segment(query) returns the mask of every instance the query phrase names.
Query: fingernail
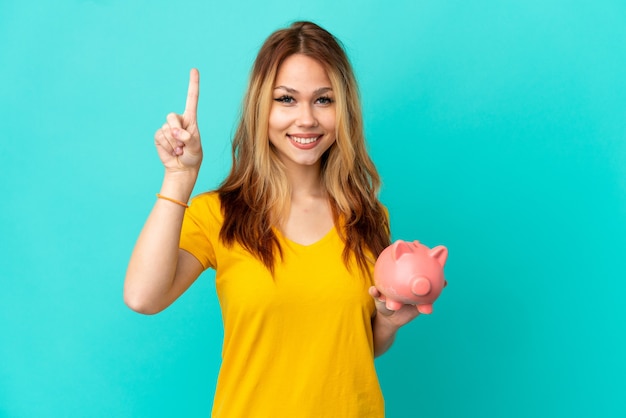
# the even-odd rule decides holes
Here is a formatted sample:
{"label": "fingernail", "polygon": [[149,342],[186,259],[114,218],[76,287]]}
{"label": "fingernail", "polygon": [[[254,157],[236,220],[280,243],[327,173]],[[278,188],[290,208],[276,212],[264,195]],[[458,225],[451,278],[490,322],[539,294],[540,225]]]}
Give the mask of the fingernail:
{"label": "fingernail", "polygon": [[178,128],[174,128],[173,130],[172,128],[172,132],[175,137],[178,137],[179,135],[179,130]]}

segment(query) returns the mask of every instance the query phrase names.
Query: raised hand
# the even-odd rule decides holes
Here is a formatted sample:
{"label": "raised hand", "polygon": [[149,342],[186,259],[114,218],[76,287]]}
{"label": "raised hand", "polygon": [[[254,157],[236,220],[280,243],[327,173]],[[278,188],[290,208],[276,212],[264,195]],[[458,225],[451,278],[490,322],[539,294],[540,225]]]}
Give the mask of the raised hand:
{"label": "raised hand", "polygon": [[158,154],[166,170],[171,172],[184,171],[198,171],[202,160],[202,150],[199,131],[197,123],[197,107],[199,95],[199,73],[197,69],[191,69],[185,110],[182,115],[174,113],[168,114],[164,125],[156,131],[154,138]]}

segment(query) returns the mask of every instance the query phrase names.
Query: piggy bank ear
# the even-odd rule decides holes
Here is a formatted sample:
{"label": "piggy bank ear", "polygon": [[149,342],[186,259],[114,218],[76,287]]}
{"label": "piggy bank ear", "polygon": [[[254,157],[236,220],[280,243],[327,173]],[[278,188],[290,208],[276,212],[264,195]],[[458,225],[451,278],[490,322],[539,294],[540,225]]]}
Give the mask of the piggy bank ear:
{"label": "piggy bank ear", "polygon": [[448,249],[444,246],[436,246],[429,251],[429,256],[435,258],[442,268],[445,264],[447,259],[448,253]]}
{"label": "piggy bank ear", "polygon": [[412,250],[408,243],[402,240],[397,240],[392,246],[392,252],[394,261],[399,259],[403,254],[412,253]]}

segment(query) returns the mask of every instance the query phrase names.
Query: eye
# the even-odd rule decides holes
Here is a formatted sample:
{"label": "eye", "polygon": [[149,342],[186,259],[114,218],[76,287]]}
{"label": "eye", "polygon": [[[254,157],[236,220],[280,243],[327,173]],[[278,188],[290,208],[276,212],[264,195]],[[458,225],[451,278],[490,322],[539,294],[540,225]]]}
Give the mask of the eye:
{"label": "eye", "polygon": [[296,101],[295,100],[292,96],[287,95],[283,95],[277,98],[274,98],[274,101],[285,104],[292,104]]}
{"label": "eye", "polygon": [[323,105],[329,105],[333,103],[334,102],[333,99],[327,96],[322,96],[317,99],[316,102]]}

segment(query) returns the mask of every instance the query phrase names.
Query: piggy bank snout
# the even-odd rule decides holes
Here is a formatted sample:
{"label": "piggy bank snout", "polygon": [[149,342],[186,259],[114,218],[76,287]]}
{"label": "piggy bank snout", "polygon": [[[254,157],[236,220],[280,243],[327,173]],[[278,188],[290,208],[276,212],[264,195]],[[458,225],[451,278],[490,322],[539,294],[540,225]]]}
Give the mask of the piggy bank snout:
{"label": "piggy bank snout", "polygon": [[412,280],[411,287],[411,292],[418,296],[425,296],[429,294],[432,288],[431,282],[428,278],[424,277],[417,277]]}

